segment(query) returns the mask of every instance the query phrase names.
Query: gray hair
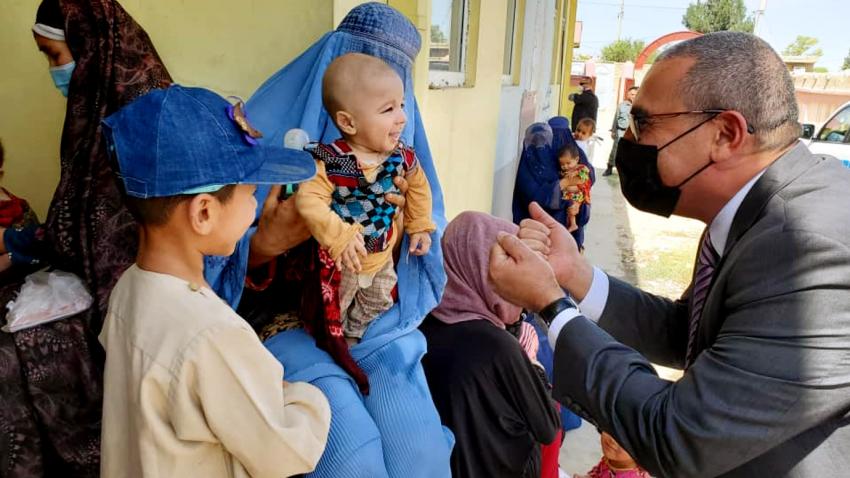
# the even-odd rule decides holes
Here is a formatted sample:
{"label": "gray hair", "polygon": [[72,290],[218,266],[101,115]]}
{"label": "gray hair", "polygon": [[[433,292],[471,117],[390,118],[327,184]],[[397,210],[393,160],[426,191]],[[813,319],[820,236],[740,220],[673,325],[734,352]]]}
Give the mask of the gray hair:
{"label": "gray hair", "polygon": [[800,136],[801,127],[798,121],[798,110],[793,82],[785,65],[777,53],[763,40],[749,33],[723,31],[708,34],[674,45],[663,53],[656,62],[678,58],[693,58],[695,62],[678,85],[684,104],[695,110],[710,109],[728,109],[740,112],[752,128],[762,150],[779,148],[789,145]]}

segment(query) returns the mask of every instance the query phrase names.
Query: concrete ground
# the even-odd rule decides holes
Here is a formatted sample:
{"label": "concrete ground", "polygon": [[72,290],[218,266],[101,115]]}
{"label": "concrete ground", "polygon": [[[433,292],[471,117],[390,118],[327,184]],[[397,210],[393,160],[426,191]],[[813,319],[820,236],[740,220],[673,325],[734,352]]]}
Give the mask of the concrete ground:
{"label": "concrete ground", "polygon": [[[627,204],[620,191],[618,176],[602,177],[613,141],[606,137],[603,143],[596,148],[592,162],[596,169],[597,179],[592,191],[592,211],[591,220],[586,229],[585,253],[590,262],[606,271],[609,275],[619,278],[654,293],[673,298],[677,297],[686,287],[691,277],[697,244],[704,225],[696,221],[679,218],[665,219],[638,211]],[[560,464],[565,476],[587,472],[599,461],[601,454],[599,435],[594,426],[584,421],[581,427],[565,434],[560,455]],[[656,366],[661,377],[673,381],[681,377],[681,371]]]}

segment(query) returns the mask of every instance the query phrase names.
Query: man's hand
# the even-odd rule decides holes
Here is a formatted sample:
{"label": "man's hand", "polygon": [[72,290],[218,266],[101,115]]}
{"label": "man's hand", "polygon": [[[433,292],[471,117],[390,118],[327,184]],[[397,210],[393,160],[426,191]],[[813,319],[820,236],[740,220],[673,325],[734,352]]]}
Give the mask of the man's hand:
{"label": "man's hand", "polygon": [[256,233],[251,240],[249,258],[249,265],[253,267],[264,263],[295,247],[312,236],[305,222],[296,210],[294,197],[284,200],[279,199],[282,186],[278,185],[272,187],[264,202]]}
{"label": "man's hand", "polygon": [[353,273],[358,273],[362,270],[360,258],[368,256],[365,247],[365,242],[362,234],[357,233],[352,239],[340,255],[340,260],[342,263],[343,267]]}
{"label": "man's hand", "polygon": [[425,232],[418,232],[410,235],[410,244],[409,253],[415,256],[423,256],[427,254],[430,248],[432,241],[429,233]]}
{"label": "man's hand", "polygon": [[[578,301],[583,300],[589,290],[593,277],[593,271],[592,267],[579,252],[574,239],[564,226],[556,221],[543,210],[538,204],[533,202],[529,205],[530,218],[549,230],[550,250],[547,256],[549,264],[554,271],[560,286],[568,291],[572,297]],[[520,226],[521,230],[533,227],[524,221]]]}
{"label": "man's hand", "polygon": [[538,312],[556,300],[565,296],[563,290],[559,287],[552,269],[540,254],[534,252],[517,237],[501,232],[496,243],[491,250],[489,265],[489,277],[495,291],[507,301],[531,311]]}
{"label": "man's hand", "polygon": [[551,241],[549,238],[549,229],[539,222],[529,219],[524,219],[520,224],[520,229],[518,232],[517,237],[531,249],[547,259],[550,252]]}

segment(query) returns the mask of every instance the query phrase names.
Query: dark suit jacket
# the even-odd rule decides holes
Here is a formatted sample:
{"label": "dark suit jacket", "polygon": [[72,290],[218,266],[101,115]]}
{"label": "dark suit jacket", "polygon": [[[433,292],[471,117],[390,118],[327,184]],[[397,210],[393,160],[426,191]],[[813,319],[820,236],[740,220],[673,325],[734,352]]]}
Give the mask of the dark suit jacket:
{"label": "dark suit jacket", "polygon": [[571,125],[574,130],[577,126],[579,121],[584,118],[589,118],[596,122],[599,102],[595,94],[592,90],[586,90],[581,93],[571,95],[571,99],[575,104],[571,119]]}
{"label": "dark suit jacket", "polygon": [[848,476],[850,472],[850,212],[850,172],[834,159],[812,155],[804,145],[797,145],[767,169],[745,198],[736,215],[697,330],[697,359],[680,381],[673,383],[658,378],[649,362],[682,368],[687,340],[689,291],[677,302],[646,293],[612,277],[608,301],[598,326],[581,316],[569,322],[560,333],[555,351],[555,397],[611,434],[647,469],[659,477],[793,477]]}

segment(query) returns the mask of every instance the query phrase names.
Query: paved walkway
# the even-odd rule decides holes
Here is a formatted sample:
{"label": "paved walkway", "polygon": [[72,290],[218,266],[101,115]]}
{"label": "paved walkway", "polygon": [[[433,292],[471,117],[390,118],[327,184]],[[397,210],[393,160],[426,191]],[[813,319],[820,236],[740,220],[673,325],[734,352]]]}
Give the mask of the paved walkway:
{"label": "paved walkway", "polygon": [[[671,297],[683,291],[689,280],[696,243],[703,226],[695,221],[679,218],[665,219],[638,211],[627,204],[621,193],[618,176],[602,177],[613,141],[606,138],[601,146],[597,147],[592,162],[596,169],[597,179],[592,192],[592,216],[586,231],[586,255],[590,262],[610,275],[640,286],[652,292]],[[575,473],[585,474],[602,457],[598,431],[585,421],[580,428],[569,432],[565,435],[560,455],[561,469],[570,477]],[[679,268],[671,273],[666,270],[649,270],[648,264],[662,256],[671,258]],[[669,380],[677,380],[681,375],[680,371],[656,366],[659,376]],[[665,236],[673,236],[678,241],[671,250],[670,243],[658,239]]]}
{"label": "paved walkway", "polygon": [[[590,262],[612,275],[625,280],[635,280],[633,264],[629,262],[628,253],[624,255],[621,251],[631,251],[627,242],[630,235],[626,218],[625,203],[619,190],[619,182],[615,179],[602,177],[612,142],[609,138],[594,154],[593,163],[596,168],[597,180],[592,190],[592,206],[591,219],[585,231],[585,253]],[[559,460],[561,468],[570,476],[577,473],[585,474],[600,460],[601,454],[599,434],[595,427],[583,421],[581,427],[565,434]]]}

